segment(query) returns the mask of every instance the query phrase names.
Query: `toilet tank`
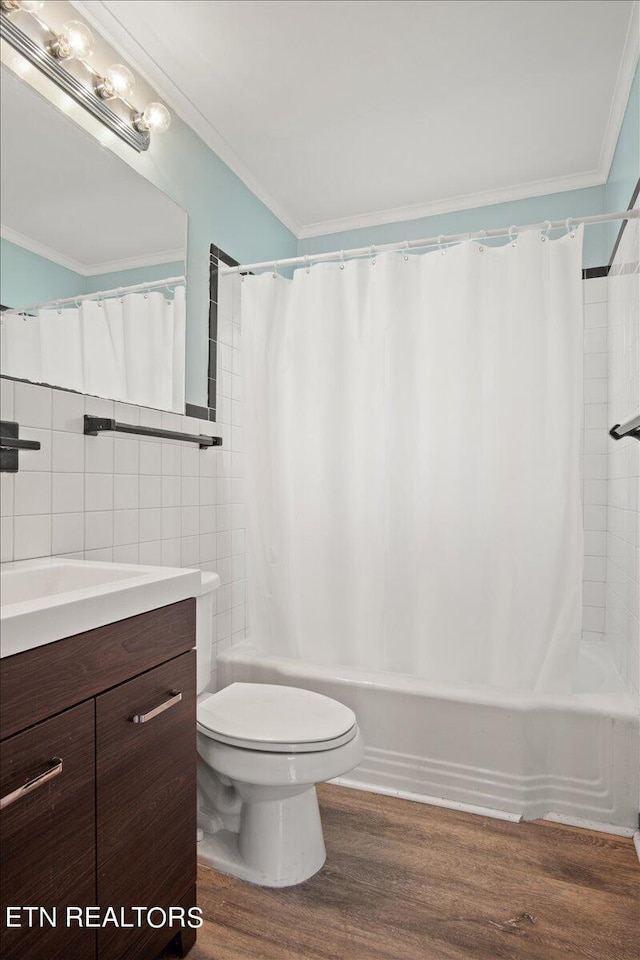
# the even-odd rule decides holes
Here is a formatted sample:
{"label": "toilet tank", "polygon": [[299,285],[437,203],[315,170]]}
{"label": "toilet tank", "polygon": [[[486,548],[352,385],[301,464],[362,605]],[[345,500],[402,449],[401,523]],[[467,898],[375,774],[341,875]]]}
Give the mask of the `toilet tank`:
{"label": "toilet tank", "polygon": [[201,693],[210,682],[212,665],[213,606],[214,592],[220,584],[220,578],[216,573],[202,571],[201,576],[200,594],[196,596],[196,643],[197,665],[197,694]]}

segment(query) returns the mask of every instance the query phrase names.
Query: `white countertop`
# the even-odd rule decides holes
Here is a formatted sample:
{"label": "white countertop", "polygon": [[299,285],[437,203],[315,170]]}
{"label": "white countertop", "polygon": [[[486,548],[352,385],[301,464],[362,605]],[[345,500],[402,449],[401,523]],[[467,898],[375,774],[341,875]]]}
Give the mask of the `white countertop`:
{"label": "white countertop", "polygon": [[202,576],[199,570],[77,560],[53,557],[0,564],[0,657],[6,657],[198,595],[202,592]]}

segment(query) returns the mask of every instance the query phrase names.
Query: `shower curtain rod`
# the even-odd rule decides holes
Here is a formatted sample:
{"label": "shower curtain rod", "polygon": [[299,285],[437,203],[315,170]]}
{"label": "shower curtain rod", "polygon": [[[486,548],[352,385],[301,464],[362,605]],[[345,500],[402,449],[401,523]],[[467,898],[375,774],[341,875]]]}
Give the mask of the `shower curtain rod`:
{"label": "shower curtain rod", "polygon": [[86,300],[100,299],[168,286],[173,285],[179,285],[186,282],[185,276],[178,276],[149,282],[81,295],[74,297],[60,299],[18,308],[7,308],[6,313],[16,314],[48,308],[55,308],[67,304],[78,304]]}
{"label": "shower curtain rod", "polygon": [[514,235],[524,232],[540,230],[548,232],[556,229],[575,228],[582,224],[586,225],[632,219],[640,217],[640,209],[632,209],[622,212],[554,221],[548,221],[520,226],[514,226],[471,233],[462,233],[416,240],[361,247],[283,259],[259,262],[229,267],[220,262],[219,269],[222,275],[248,272],[254,270],[270,268],[276,270],[283,267],[294,266],[305,266],[311,263],[369,256],[385,252],[401,252],[421,247],[444,245],[467,240],[481,240],[498,237]]}

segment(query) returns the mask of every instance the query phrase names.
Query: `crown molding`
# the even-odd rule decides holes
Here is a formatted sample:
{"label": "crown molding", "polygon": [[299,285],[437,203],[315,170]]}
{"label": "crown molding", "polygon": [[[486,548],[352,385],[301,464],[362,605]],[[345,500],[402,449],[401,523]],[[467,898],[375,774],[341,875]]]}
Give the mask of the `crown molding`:
{"label": "crown molding", "polygon": [[82,276],[87,276],[83,272],[83,265],[78,261],[64,255],[42,243],[24,235],[1,223],[0,228],[0,237],[36,255],[53,262],[65,268]]}
{"label": "crown molding", "polygon": [[92,276],[141,268],[168,263],[185,262],[185,250],[180,248],[174,250],[162,251],[157,253],[124,259],[87,265],[83,267],[84,276]]}
{"label": "crown molding", "polygon": [[619,138],[634,76],[640,55],[640,0],[635,0],[632,6],[623,53],[618,72],[606,130],[603,140],[598,168],[602,176],[602,182],[607,182]]}
{"label": "crown molding", "polygon": [[425,203],[383,210],[355,216],[303,225],[300,229],[299,240],[340,232],[392,223],[397,223],[536,197],[601,185],[604,181],[598,169],[580,174],[528,183],[472,194],[468,194]]}
{"label": "crown molding", "polygon": [[[159,95],[175,114],[182,119],[231,170],[245,185],[297,238],[300,225],[296,220],[269,192],[219,131],[207,120],[196,106],[168,76],[160,64],[106,6],[101,0],[70,0],[71,4],[99,31],[106,42],[128,59],[130,64]],[[139,35],[144,36],[143,26]]]}
{"label": "crown molding", "polygon": [[32,253],[55,263],[83,277],[88,277],[180,261],[184,261],[185,253],[183,249],[163,251],[157,253],[124,259],[93,264],[84,264],[53,249],[4,225],[0,225],[0,237]]}

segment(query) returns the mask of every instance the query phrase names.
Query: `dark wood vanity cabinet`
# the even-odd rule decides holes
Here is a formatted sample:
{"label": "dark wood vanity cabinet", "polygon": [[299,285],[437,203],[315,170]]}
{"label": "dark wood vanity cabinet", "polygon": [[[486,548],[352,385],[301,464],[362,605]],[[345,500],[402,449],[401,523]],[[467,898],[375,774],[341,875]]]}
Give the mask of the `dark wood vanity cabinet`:
{"label": "dark wood vanity cabinet", "polygon": [[[0,670],[0,785],[4,805],[0,814],[2,926],[0,948],[1,960],[152,960],[174,939],[179,954],[185,955],[195,940],[195,930],[179,924],[157,926],[161,913],[138,925],[130,907],[195,907],[196,843],[195,601],[188,600],[4,659]],[[92,927],[67,924],[67,907],[99,906],[101,919],[107,907],[114,907],[119,923]],[[21,927],[8,927],[6,907],[43,906],[57,920],[53,926],[44,915],[34,915],[32,927],[27,926],[24,911],[19,916]],[[121,918],[134,926],[119,926]]]}

